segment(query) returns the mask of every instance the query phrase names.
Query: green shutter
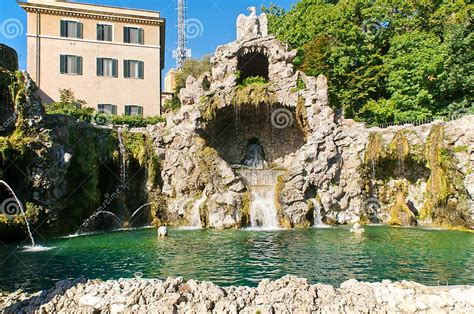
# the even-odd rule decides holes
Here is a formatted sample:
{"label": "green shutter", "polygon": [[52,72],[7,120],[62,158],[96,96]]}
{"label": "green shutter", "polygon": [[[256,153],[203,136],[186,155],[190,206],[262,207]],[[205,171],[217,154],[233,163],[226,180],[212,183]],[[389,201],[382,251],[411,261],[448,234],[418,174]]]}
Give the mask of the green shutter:
{"label": "green shutter", "polygon": [[114,77],[118,77],[118,60],[114,59],[113,58],[112,65],[112,76]]}
{"label": "green shutter", "polygon": [[130,61],[128,60],[124,60],[124,76],[125,78],[129,78],[130,76]]}
{"label": "green shutter", "polygon": [[98,24],[97,25],[97,31],[96,29],[97,40],[101,40],[100,41],[104,40],[105,37],[104,36],[105,29],[104,25]]}
{"label": "green shutter", "polygon": [[125,115],[131,115],[131,106],[127,105],[125,107]]}
{"label": "green shutter", "polygon": [[129,29],[128,27],[124,27],[124,42],[126,43],[130,43],[130,36]]}
{"label": "green shutter", "polygon": [[144,44],[144,30],[142,29],[138,29],[138,43],[140,44]]}
{"label": "green shutter", "polygon": [[103,70],[103,58],[97,58],[97,76],[102,76],[104,75]]}
{"label": "green shutter", "polygon": [[117,115],[117,106],[116,105],[112,105],[112,113],[113,115]]}
{"label": "green shutter", "polygon": [[106,27],[108,36],[107,39],[108,37],[108,41],[112,41],[112,42],[114,41],[113,34],[113,26],[111,25],[109,25]]}
{"label": "green shutter", "polygon": [[78,38],[82,39],[83,37],[83,24],[79,22],[78,21],[76,25],[77,29],[77,38]]}
{"label": "green shutter", "polygon": [[144,79],[144,62],[140,61],[139,62],[139,77],[140,79]]}
{"label": "green shutter", "polygon": [[63,20],[61,20],[60,23],[60,36],[63,37],[67,37],[67,22]]}
{"label": "green shutter", "polygon": [[82,75],[83,73],[83,61],[82,57],[76,57],[77,63],[78,75]]}
{"label": "green shutter", "polygon": [[67,73],[67,56],[65,55],[60,55],[60,73],[62,74]]}
{"label": "green shutter", "polygon": [[137,107],[138,111],[138,115],[142,117],[143,115],[143,107],[139,106]]}
{"label": "green shutter", "polygon": [[102,104],[98,104],[98,110],[101,114],[102,113],[104,109],[104,105]]}

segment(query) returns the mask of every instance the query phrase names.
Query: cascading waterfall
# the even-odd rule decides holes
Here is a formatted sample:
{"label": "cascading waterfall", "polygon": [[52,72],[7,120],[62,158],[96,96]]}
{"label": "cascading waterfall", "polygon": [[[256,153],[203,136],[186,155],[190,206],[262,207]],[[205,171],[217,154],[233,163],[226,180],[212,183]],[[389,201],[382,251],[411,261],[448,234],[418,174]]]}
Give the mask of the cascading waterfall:
{"label": "cascading waterfall", "polygon": [[314,210],[313,215],[314,219],[314,223],[313,227],[316,228],[326,228],[329,226],[325,224],[324,224],[322,220],[323,216],[322,215],[322,210],[321,205],[316,199],[312,199],[311,201],[313,204]]}
{"label": "cascading waterfall", "polygon": [[127,179],[128,173],[128,169],[127,162],[128,158],[127,154],[127,150],[123,139],[122,130],[121,128],[118,128],[117,132],[119,144],[120,156],[120,172],[121,184],[125,184]]}
{"label": "cascading waterfall", "polygon": [[[14,198],[18,206],[25,221],[27,230],[31,243],[32,247],[35,247],[36,245],[31,230],[30,225],[24,210],[23,207],[22,203],[21,203],[11,187],[4,181],[0,179],[0,183],[8,189],[11,194]],[[3,205],[6,206],[8,205]]]}
{"label": "cascading waterfall", "polygon": [[275,190],[278,178],[283,172],[279,170],[259,169],[237,169],[236,173],[240,175],[249,189],[251,195],[250,212],[250,222],[252,228],[273,229],[279,228],[278,217],[275,202]]}
{"label": "cascading waterfall", "polygon": [[200,229],[204,226],[202,226],[201,215],[201,211],[200,213],[201,205],[206,201],[207,197],[204,191],[202,195],[198,200],[197,199],[193,205],[191,212],[191,217],[190,224],[191,222],[190,228]]}

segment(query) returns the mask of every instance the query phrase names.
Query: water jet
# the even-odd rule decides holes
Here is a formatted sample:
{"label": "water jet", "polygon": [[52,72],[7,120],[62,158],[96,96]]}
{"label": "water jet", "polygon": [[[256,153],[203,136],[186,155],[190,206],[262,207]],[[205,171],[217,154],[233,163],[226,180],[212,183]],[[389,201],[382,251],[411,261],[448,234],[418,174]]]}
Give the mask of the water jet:
{"label": "water jet", "polygon": [[31,247],[33,248],[36,246],[33,235],[31,231],[30,225],[25,212],[22,204],[19,200],[17,196],[12,189],[9,184],[2,180],[0,180],[0,184],[1,184],[6,187],[14,198],[19,207],[20,210],[23,217],[25,221],[28,234],[29,237],[31,242]]}

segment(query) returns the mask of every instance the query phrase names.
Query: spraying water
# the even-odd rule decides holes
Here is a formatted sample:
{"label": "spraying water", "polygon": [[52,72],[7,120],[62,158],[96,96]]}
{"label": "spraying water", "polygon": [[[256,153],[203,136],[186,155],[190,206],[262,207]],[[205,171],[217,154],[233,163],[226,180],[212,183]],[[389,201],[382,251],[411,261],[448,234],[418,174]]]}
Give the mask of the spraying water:
{"label": "spraying water", "polygon": [[30,225],[24,210],[23,207],[22,203],[21,203],[11,187],[4,181],[0,179],[0,183],[7,188],[16,201],[23,217],[24,217],[24,221],[25,220],[28,233],[31,243],[32,247],[36,247],[35,241],[30,228]]}
{"label": "spraying water", "polygon": [[128,167],[127,163],[128,157],[127,150],[125,145],[121,128],[118,128],[117,133],[119,143],[120,157],[120,172],[121,184],[125,184],[127,179],[128,173]]}
{"label": "spraying water", "polygon": [[152,203],[147,203],[141,206],[136,210],[133,212],[129,219],[129,222],[132,222],[133,220],[133,218],[139,211],[147,206],[150,206],[151,204]]}
{"label": "spraying water", "polygon": [[118,217],[118,216],[111,212],[107,211],[99,211],[94,213],[91,216],[85,220],[76,233],[76,234],[80,234],[86,231],[97,218],[102,215],[109,216],[116,220],[121,226],[122,222]]}

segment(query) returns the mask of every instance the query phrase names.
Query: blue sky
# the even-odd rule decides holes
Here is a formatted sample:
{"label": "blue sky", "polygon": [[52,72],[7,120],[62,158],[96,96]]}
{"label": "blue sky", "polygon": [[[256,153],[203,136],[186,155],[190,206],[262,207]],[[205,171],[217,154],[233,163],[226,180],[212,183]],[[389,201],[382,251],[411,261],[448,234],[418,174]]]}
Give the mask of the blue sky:
{"label": "blue sky", "polygon": [[[198,26],[200,35],[195,38],[189,39],[188,46],[192,51],[193,57],[199,57],[205,54],[213,53],[217,46],[234,40],[236,36],[235,22],[239,13],[247,13],[246,8],[253,5],[259,8],[263,5],[269,5],[273,3],[288,10],[298,0],[192,0],[188,0],[188,19],[193,19],[193,23]],[[175,67],[175,61],[172,57],[172,50],[176,48],[177,28],[176,0],[80,0],[74,2],[82,2],[115,6],[136,8],[160,11],[167,23],[166,40],[166,60],[164,74],[171,68]],[[16,0],[0,0],[0,43],[4,43],[16,49],[19,55],[20,68],[26,69],[26,13],[17,5]],[[5,24],[9,25],[10,29],[8,33],[2,31]]]}

